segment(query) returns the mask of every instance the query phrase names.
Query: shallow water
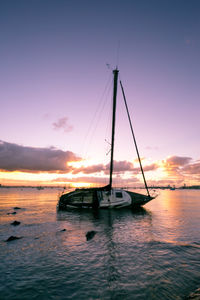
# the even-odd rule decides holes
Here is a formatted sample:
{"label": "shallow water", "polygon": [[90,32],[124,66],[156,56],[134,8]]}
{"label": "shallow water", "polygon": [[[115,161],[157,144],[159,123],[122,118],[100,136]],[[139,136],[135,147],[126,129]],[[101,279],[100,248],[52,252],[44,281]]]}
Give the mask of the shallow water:
{"label": "shallow water", "polygon": [[[59,190],[51,189],[40,190],[15,188],[11,189],[0,188],[0,195],[0,299],[142,299],[181,299],[200,286],[200,191],[190,190],[161,191],[159,196],[139,211],[132,211],[128,209],[118,210],[102,210],[95,214],[92,210],[71,210],[59,213],[56,208]],[[86,232],[93,230],[97,233],[90,240],[86,240]],[[11,236],[17,236],[23,238],[10,242],[4,242]],[[14,220],[22,222],[17,226],[10,225]],[[14,207],[21,207],[15,210]]]}

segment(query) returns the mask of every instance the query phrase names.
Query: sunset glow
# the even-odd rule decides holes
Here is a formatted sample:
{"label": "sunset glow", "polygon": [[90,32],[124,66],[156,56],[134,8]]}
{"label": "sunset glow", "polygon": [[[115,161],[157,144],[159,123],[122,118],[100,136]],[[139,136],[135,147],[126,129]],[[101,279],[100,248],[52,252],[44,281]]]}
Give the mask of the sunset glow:
{"label": "sunset glow", "polygon": [[[101,186],[109,183],[112,106],[113,76],[112,71],[117,65],[119,70],[119,78],[123,83],[132,122],[147,182],[150,186],[159,185],[200,185],[200,148],[199,135],[200,87],[198,79],[200,75],[200,49],[199,34],[200,22],[197,3],[181,2],[181,8],[172,1],[157,4],[146,1],[105,2],[75,1],[42,2],[12,1],[12,6],[4,0],[0,7],[1,41],[1,95],[0,126],[1,130],[0,141],[0,185],[66,185],[75,187]],[[120,88],[118,85],[115,139],[113,184],[123,186],[143,186],[143,181]]]}

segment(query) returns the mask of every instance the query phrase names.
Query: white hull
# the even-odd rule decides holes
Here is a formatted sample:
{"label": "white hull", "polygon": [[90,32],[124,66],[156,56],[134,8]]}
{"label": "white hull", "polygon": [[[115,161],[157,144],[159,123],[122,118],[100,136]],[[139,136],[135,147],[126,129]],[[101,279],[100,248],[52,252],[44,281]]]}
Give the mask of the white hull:
{"label": "white hull", "polygon": [[102,192],[102,198],[100,201],[99,208],[115,208],[126,207],[131,206],[132,201],[130,195],[126,192],[122,190],[116,189],[112,189],[111,191],[107,192],[106,191]]}

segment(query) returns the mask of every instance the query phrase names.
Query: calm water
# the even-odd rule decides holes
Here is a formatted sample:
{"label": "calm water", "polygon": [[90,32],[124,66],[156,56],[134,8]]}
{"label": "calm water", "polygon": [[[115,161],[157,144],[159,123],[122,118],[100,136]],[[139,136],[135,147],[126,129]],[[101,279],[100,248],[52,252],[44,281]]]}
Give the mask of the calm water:
{"label": "calm water", "polygon": [[[125,209],[120,211],[104,210],[95,214],[91,211],[82,211],[72,210],[64,212],[57,212],[56,207],[59,191],[48,189],[43,190],[29,189],[2,189],[0,191],[0,299],[123,299],[182,299],[200,286],[200,191],[179,190],[171,191],[161,191],[160,195],[141,210],[137,212]],[[96,235],[90,240],[86,241],[86,233],[92,230],[96,231]],[[5,242],[11,235],[23,238],[9,242]],[[10,225],[14,220],[22,222],[19,226]],[[16,211],[16,215],[7,214]],[[16,206],[22,209],[13,210]]]}

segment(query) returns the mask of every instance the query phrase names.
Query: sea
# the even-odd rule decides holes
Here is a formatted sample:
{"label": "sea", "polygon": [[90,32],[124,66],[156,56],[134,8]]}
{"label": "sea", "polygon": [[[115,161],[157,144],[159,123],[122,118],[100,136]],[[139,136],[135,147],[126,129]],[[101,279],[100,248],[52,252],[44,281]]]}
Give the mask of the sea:
{"label": "sea", "polygon": [[[82,210],[78,209],[69,209],[65,211],[57,211],[57,204],[61,190],[48,188],[43,189],[29,188],[0,188],[0,300],[47,299],[103,299],[131,299],[142,300],[151,299],[155,300],[178,299],[184,299],[192,292],[200,287],[200,190],[160,190],[158,197],[147,204],[139,210],[123,209],[119,210],[115,209],[101,210],[96,212],[91,209]],[[20,238],[8,241],[11,236]],[[88,237],[87,232],[93,233]]]}

